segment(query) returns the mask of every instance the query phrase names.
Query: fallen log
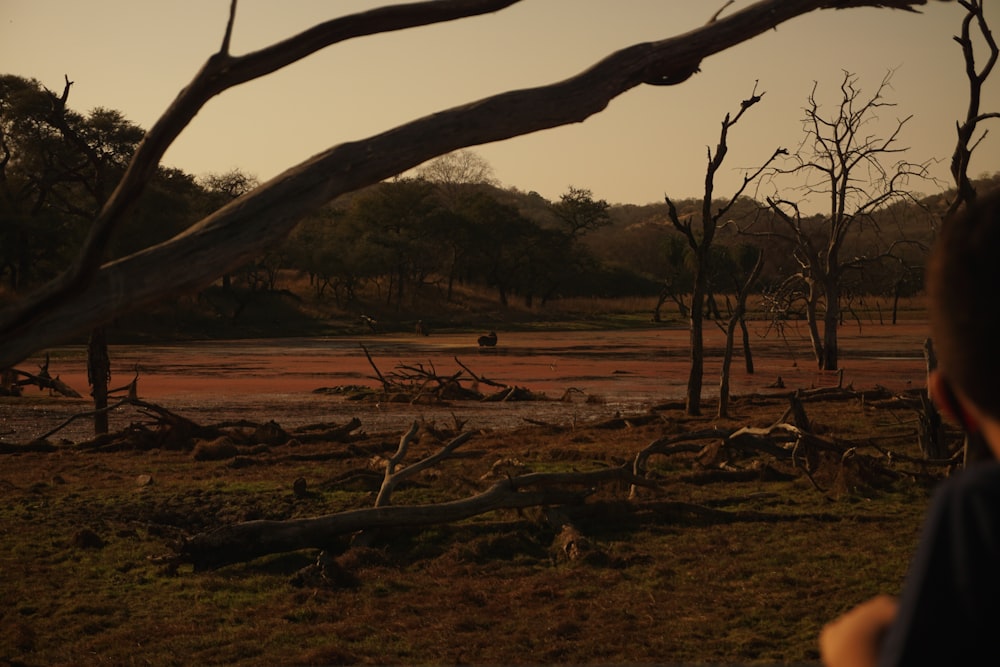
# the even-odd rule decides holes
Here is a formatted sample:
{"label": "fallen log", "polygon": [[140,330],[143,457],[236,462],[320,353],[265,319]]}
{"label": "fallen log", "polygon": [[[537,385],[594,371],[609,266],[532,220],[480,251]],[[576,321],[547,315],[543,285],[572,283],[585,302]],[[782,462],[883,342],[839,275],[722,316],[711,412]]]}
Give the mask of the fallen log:
{"label": "fallen log", "polygon": [[[583,472],[549,473],[531,473],[498,481],[482,493],[458,500],[428,505],[391,505],[353,510],[317,517],[282,521],[258,520],[228,525],[195,536],[180,544],[173,565],[190,564],[198,571],[251,560],[266,555],[312,548],[326,549],[339,537],[360,532],[386,528],[427,526],[454,522],[496,510],[579,504],[593,493],[595,484],[615,481],[653,486],[653,481],[635,478],[628,465]],[[585,487],[579,490],[571,490],[566,487]]]}
{"label": "fallen log", "polygon": [[325,442],[348,442],[352,439],[352,435],[362,427],[360,419],[354,417],[345,424],[316,424],[297,428],[293,430],[292,434],[295,439],[302,443]]}
{"label": "fallen log", "polygon": [[[203,426],[156,404],[136,398],[134,391],[125,398],[98,411],[90,411],[74,414],[60,424],[41,436],[40,439],[47,439],[64,428],[77,419],[91,417],[97,412],[108,412],[127,405],[137,408],[141,412],[148,415],[152,413],[159,424],[167,425],[184,438],[215,438],[221,436],[221,431],[215,427]],[[88,443],[81,443],[77,446],[81,449],[89,449]],[[99,440],[104,447],[103,438]]]}
{"label": "fallen log", "polygon": [[561,489],[548,489],[537,491],[521,491],[514,480],[502,480],[481,494],[460,500],[424,506],[388,506],[359,509],[324,516],[283,521],[259,520],[228,525],[190,538],[181,545],[174,562],[191,564],[199,571],[251,560],[265,555],[311,548],[327,548],[337,537],[361,531],[380,528],[426,526],[457,521],[495,510],[582,502],[588,491],[569,491]]}
{"label": "fallen log", "polygon": [[42,371],[37,375],[18,369],[13,369],[14,373],[26,379],[16,381],[15,386],[20,387],[28,385],[35,385],[42,389],[48,389],[48,390],[70,398],[82,398],[82,395],[61,380],[59,376],[52,377],[47,374],[47,361]]}

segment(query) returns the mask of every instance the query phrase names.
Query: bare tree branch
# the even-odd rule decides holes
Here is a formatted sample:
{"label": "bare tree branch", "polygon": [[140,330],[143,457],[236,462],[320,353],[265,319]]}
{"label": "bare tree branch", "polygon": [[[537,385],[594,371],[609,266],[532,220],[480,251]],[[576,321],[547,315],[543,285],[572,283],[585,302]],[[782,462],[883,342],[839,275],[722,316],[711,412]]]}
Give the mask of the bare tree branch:
{"label": "bare tree branch", "polygon": [[[967,10],[963,20],[960,35],[954,38],[962,50],[969,87],[969,102],[965,120],[956,124],[957,140],[951,161],[950,170],[957,189],[957,194],[945,215],[945,220],[953,219],[963,204],[974,201],[976,194],[968,175],[968,167],[974,150],[986,135],[985,130],[978,140],[972,141],[979,123],[985,120],[1000,118],[1000,112],[980,112],[982,88],[1000,56],[1000,51],[983,13],[983,3],[979,0],[960,0],[959,4]],[[972,37],[972,26],[974,22],[987,48],[987,62],[977,70],[975,49]]]}
{"label": "bare tree branch", "polygon": [[500,10],[520,0],[456,0],[428,1],[379,8],[322,23],[295,36],[263,49],[238,57],[231,56],[228,51],[236,13],[236,0],[232,0],[222,50],[209,58],[189,85],[182,90],[160,118],[147,133],[132,159],[128,169],[97,217],[74,263],[58,278],[23,303],[13,306],[10,316],[0,312],[0,338],[9,334],[7,322],[28,323],[48,309],[76,295],[88,285],[103,260],[105,248],[113,232],[134,204],[155,172],[164,153],[210,99],[228,89],[279,70],[328,46],[354,38],[459,19]]}
{"label": "bare tree branch", "polygon": [[[905,188],[910,177],[928,178],[927,164],[914,164],[899,159],[890,167],[883,163],[885,158],[908,150],[896,145],[904,127],[911,117],[899,119],[886,137],[866,134],[866,125],[877,120],[879,111],[895,105],[883,99],[883,91],[889,86],[893,73],[891,69],[870,97],[863,98],[855,74],[845,71],[840,85],[841,99],[839,105],[830,116],[822,116],[816,96],[816,84],[809,95],[804,124],[806,136],[797,153],[792,156],[793,166],[776,172],[780,174],[801,174],[807,180],[798,188],[808,195],[826,196],[829,200],[829,210],[821,221],[803,218],[797,204],[786,199],[766,198],[780,228],[757,235],[779,237],[793,243],[793,255],[801,268],[782,285],[796,290],[803,285],[807,324],[815,357],[821,369],[836,370],[838,366],[837,331],[839,325],[845,271],[873,261],[883,253],[861,253],[851,257],[845,257],[845,245],[867,226],[877,226],[876,213],[895,202],[914,198]],[[819,330],[819,309],[824,303],[823,334]],[[780,302],[788,306],[796,299],[786,298]]]}

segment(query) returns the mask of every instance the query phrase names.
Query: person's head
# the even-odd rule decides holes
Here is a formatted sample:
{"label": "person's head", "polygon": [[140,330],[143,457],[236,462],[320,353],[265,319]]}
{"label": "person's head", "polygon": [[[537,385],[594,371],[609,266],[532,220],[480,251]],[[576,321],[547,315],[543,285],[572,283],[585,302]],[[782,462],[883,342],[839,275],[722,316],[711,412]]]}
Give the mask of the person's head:
{"label": "person's head", "polygon": [[[939,363],[938,370],[931,378],[931,392],[938,404],[966,427],[983,430],[995,454],[1000,458],[1000,188],[983,195],[959,217],[945,224],[928,262],[927,289],[932,336]],[[957,400],[953,401],[940,399],[950,391]]]}

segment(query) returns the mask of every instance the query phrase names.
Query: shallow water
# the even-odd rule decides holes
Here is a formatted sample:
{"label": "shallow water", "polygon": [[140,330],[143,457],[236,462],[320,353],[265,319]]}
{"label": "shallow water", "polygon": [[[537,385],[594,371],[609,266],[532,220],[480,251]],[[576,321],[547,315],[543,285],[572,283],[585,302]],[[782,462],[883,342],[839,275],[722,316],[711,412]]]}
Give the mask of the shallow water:
{"label": "shallow water", "polygon": [[[138,371],[138,396],[205,424],[231,419],[275,420],[287,429],[318,422],[343,423],[356,415],[368,432],[400,431],[416,418],[450,425],[456,419],[465,420],[468,428],[516,428],[528,419],[561,423],[588,421],[646,411],[652,405],[684,397],[688,371],[688,331],[680,328],[643,330],[572,332],[500,332],[497,348],[479,348],[471,334],[411,335],[192,342],[173,344],[111,346],[112,388],[129,383]],[[373,363],[381,374],[395,373],[401,366],[418,367],[443,375],[460,374],[468,382],[470,371],[483,380],[523,387],[554,399],[572,389],[573,402],[544,401],[496,403],[462,401],[443,406],[358,402],[313,390],[344,385],[380,386]],[[843,383],[860,389],[881,385],[897,392],[924,383],[925,372],[921,346],[927,334],[925,324],[846,326],[841,331]],[[787,388],[838,385],[840,374],[815,371],[803,329],[786,328],[786,340],[758,325],[750,334],[756,373],[747,375],[741,354],[734,357],[730,392],[735,395],[771,391],[779,375]],[[70,415],[88,410],[87,400],[0,400],[0,439],[22,443],[53,429]],[[88,392],[83,346],[52,349],[50,371],[85,396]],[[706,359],[703,397],[717,396],[724,336],[712,323],[706,323]],[[111,414],[112,430],[144,418],[133,407],[124,407]],[[75,441],[88,438],[91,427],[83,418],[57,435]],[[34,373],[44,354],[19,365]],[[46,393],[29,387],[27,398],[46,397]],[[481,382],[478,389],[488,395],[492,388]]]}

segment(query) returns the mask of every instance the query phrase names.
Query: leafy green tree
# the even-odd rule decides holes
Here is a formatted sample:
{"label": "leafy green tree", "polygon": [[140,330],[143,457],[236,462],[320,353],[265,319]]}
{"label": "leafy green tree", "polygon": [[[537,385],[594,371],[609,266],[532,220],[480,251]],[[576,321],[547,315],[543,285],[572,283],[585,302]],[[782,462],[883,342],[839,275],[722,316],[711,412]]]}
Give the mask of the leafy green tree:
{"label": "leafy green tree", "polygon": [[466,201],[478,194],[489,191],[498,185],[492,165],[478,154],[470,150],[465,149],[446,154],[429,162],[416,169],[419,177],[434,184],[443,210],[429,221],[431,227],[428,231],[447,252],[445,268],[448,301],[453,300],[454,288],[460,269],[467,259],[473,243],[472,224],[461,212]]}
{"label": "leafy green tree", "polygon": [[340,308],[358,301],[358,291],[370,280],[376,280],[384,269],[380,248],[372,243],[371,236],[361,220],[343,210],[331,206],[305,219],[292,233],[286,245],[293,266],[308,273],[317,297],[323,297],[328,288],[332,291],[336,303]]}
{"label": "leafy green tree", "polygon": [[151,180],[147,189],[138,201],[128,219],[112,240],[110,252],[112,257],[123,257],[149,246],[165,241],[198,219],[204,212],[203,203],[204,191],[195,178],[182,170],[171,168],[160,168]]}
{"label": "leafy green tree", "polygon": [[[70,256],[71,249],[81,242],[110,195],[111,188],[120,180],[135,149],[144,134],[141,128],[127,121],[120,112],[98,108],[84,116],[69,109],[67,103],[72,83],[67,79],[62,95],[55,95],[36,81],[5,75],[0,80],[0,183],[3,189],[2,224],[4,240],[10,242],[9,249],[3,251],[2,263],[9,277],[11,290],[19,290],[26,276],[49,280]],[[88,380],[92,387],[95,434],[107,433],[107,401],[110,366],[105,328],[99,325],[91,330],[88,345]]]}
{"label": "leafy green tree", "polygon": [[433,232],[440,229],[438,218],[444,214],[432,183],[420,178],[402,178],[380,184],[356,199],[349,213],[364,229],[363,242],[373,246],[372,258],[383,263],[381,274],[388,277],[389,284],[386,293],[387,305],[391,305],[393,297],[399,307],[408,292],[421,286],[446,262],[447,251]]}
{"label": "leafy green tree", "polygon": [[527,235],[522,245],[524,254],[518,289],[524,298],[525,305],[530,308],[534,305],[534,297],[539,296],[543,305],[563,292],[576,294],[586,290],[585,284],[593,286],[593,281],[587,279],[596,277],[598,272],[596,263],[583,246],[576,243],[560,229],[543,228],[529,219],[524,220],[533,224],[525,230]]}
{"label": "leafy green tree", "polygon": [[610,205],[604,200],[594,200],[592,191],[588,189],[577,188],[570,186],[568,192],[560,196],[560,201],[551,206],[552,212],[559,221],[564,232],[572,239],[577,239],[586,234],[611,224],[611,218],[609,212]]}
{"label": "leafy green tree", "polygon": [[531,248],[539,230],[538,225],[522,215],[515,206],[499,202],[495,198],[485,194],[479,194],[468,199],[463,206],[463,213],[470,222],[471,251],[467,261],[468,275],[495,289],[501,305],[507,306],[512,292],[525,286]]}
{"label": "leafy green tree", "polygon": [[[243,196],[259,186],[259,181],[254,175],[245,173],[239,169],[232,169],[227,172],[207,174],[198,180],[204,191],[204,200],[203,205],[206,213],[219,208],[238,198]],[[251,287],[256,282],[252,277],[261,264],[261,258],[257,257],[233,272],[244,276],[246,284]],[[227,291],[232,290],[232,273],[226,272],[222,274],[222,288]]]}
{"label": "leafy green tree", "polygon": [[86,234],[89,226],[123,172],[130,156],[142,135],[142,130],[125,120],[119,113],[98,108],[85,117],[66,107],[70,86],[69,81],[60,96],[35,81],[6,74],[0,78],[0,213],[0,228],[4,243],[0,247],[0,266],[12,291],[50,279],[62,270]]}
{"label": "leafy green tree", "polygon": [[444,269],[446,285],[446,298],[449,302],[453,301],[455,284],[470,263],[469,259],[475,252],[476,235],[474,222],[463,213],[463,205],[456,208],[449,207],[440,211],[427,220],[428,237],[436,239]]}

